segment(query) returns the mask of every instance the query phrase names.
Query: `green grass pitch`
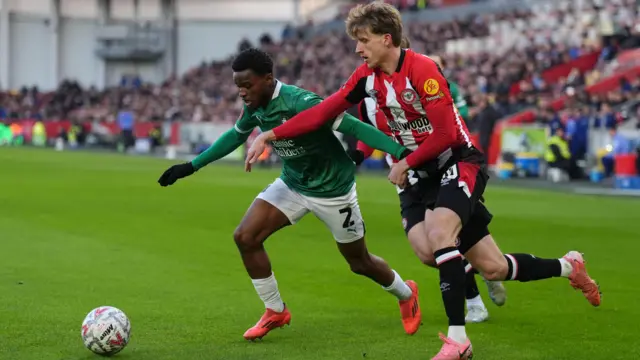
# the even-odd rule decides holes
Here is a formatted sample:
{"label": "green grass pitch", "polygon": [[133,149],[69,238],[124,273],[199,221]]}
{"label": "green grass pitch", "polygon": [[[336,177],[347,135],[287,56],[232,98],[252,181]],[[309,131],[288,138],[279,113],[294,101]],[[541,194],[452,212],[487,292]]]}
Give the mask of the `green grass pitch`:
{"label": "green grass pitch", "polygon": [[[330,233],[312,216],[272,237],[266,242],[283,297],[292,312],[292,326],[271,332],[261,343],[244,342],[241,334],[258,319],[264,310],[242,266],[231,234],[255,195],[279,174],[272,170],[257,170],[247,175],[240,165],[213,165],[169,188],[161,188],[155,181],[170,162],[159,159],[40,150],[0,148],[0,360],[45,360],[96,359],[82,344],[79,327],[88,310],[108,304],[122,309],[132,321],[131,344],[116,358],[129,360],[270,359],[338,360],[369,359],[399,360],[428,359],[440,349],[437,331],[447,331],[436,271],[421,265],[411,251],[402,231],[395,189],[382,177],[361,175],[358,179],[360,202],[367,223],[369,248],[387,260],[405,279],[415,279],[420,285],[424,325],[415,336],[404,335],[395,299],[369,280],[351,274],[338,252]],[[542,257],[559,257],[572,248],[585,253],[591,275],[600,282],[604,294],[602,306],[594,308],[562,278],[532,283],[507,283],[508,303],[500,309],[489,302],[483,282],[478,282],[491,316],[487,323],[467,326],[478,359],[640,359],[637,326],[640,316],[637,257],[640,246],[640,203],[636,200],[595,197],[490,186],[486,195],[487,203],[495,216],[491,229],[504,252],[527,252]]]}

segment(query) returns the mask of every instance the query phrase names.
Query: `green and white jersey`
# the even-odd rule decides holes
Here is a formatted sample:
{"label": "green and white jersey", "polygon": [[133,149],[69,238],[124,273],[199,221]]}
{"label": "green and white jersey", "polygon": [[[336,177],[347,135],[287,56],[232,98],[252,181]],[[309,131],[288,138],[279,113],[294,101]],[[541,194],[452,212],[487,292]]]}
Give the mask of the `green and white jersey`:
{"label": "green and white jersey", "polygon": [[468,114],[469,110],[468,109],[467,103],[457,84],[449,80],[449,86],[453,101],[456,107],[462,116],[464,120],[468,120]]}
{"label": "green and white jersey", "polygon": [[[316,131],[294,138],[277,140],[272,142],[273,151],[283,160],[283,168],[280,178],[292,189],[306,196],[325,198],[339,197],[348,193],[351,189],[355,180],[355,165],[345,151],[341,143],[333,133],[342,118],[337,121],[331,122]],[[290,85],[284,84],[278,81],[271,100],[265,108],[251,109],[245,106],[242,114],[235,125],[235,129],[238,133],[245,134],[250,133],[256,126],[263,132],[271,130],[301,112],[320,103],[322,99],[317,95],[309,91]]]}

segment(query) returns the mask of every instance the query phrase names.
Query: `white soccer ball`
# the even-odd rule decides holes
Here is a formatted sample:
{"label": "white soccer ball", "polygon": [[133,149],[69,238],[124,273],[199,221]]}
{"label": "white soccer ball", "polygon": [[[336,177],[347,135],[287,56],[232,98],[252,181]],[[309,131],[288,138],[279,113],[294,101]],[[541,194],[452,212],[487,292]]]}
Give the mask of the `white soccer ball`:
{"label": "white soccer ball", "polygon": [[103,306],[92,310],[85,318],[82,324],[81,335],[85,346],[97,355],[110,356],[122,351],[129,342],[131,326],[128,317],[120,310],[114,307],[108,306]]}

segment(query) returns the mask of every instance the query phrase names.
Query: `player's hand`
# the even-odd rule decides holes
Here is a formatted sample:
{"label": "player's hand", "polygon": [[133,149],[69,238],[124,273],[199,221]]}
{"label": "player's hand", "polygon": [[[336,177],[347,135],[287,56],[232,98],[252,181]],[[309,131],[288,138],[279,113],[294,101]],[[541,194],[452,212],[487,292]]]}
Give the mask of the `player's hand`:
{"label": "player's hand", "polygon": [[248,150],[245,162],[245,171],[250,172],[253,164],[257,162],[260,156],[265,150],[269,141],[275,138],[272,131],[267,131],[257,136]]}
{"label": "player's hand", "polygon": [[174,184],[178,179],[186,177],[192,175],[195,171],[195,169],[190,161],[185,163],[172,166],[163,173],[157,182],[164,187]]}
{"label": "player's hand", "polygon": [[388,178],[391,182],[401,188],[404,188],[408,181],[408,173],[409,167],[407,164],[406,160],[403,159],[397,163],[392,166]]}

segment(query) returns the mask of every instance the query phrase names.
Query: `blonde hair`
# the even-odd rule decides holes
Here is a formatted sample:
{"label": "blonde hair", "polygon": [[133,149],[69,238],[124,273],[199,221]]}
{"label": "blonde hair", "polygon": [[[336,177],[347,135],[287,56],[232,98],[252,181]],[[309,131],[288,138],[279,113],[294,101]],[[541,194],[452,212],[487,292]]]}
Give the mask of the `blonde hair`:
{"label": "blonde hair", "polygon": [[382,1],[375,1],[365,5],[359,4],[350,10],[346,20],[346,32],[352,38],[356,39],[358,32],[368,29],[372,34],[379,35],[390,34],[394,46],[399,47],[401,46],[403,35],[403,28],[402,19],[399,11],[393,6]]}
{"label": "blonde hair", "polygon": [[443,71],[446,66],[446,64],[443,58],[439,55],[429,55],[429,56]]}
{"label": "blonde hair", "polygon": [[408,36],[404,35],[401,42],[400,47],[403,48],[407,49],[411,47],[411,42]]}

